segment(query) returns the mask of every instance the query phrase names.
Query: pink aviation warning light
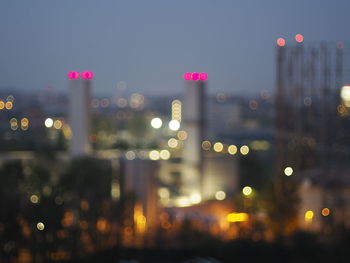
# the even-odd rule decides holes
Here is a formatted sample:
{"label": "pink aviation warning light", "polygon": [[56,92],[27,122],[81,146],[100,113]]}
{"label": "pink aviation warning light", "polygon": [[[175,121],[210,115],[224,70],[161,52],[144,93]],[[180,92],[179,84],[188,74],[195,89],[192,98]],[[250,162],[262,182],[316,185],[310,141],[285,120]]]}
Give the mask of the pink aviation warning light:
{"label": "pink aviation warning light", "polygon": [[202,80],[200,81],[205,81],[209,78],[208,77],[207,73],[202,72],[202,73],[195,72],[191,73],[190,72],[186,72],[185,74],[184,72],[184,80],[190,80],[197,81]]}
{"label": "pink aviation warning light", "polygon": [[295,39],[298,43],[302,43],[304,40],[304,39],[303,35],[299,34],[297,34],[296,36],[295,34]]}
{"label": "pink aviation warning light", "polygon": [[186,72],[185,74],[184,72],[184,80],[191,80],[192,79],[191,76],[192,74],[190,72]]}
{"label": "pink aviation warning light", "polygon": [[78,79],[80,75],[79,72],[74,71],[70,71],[69,73],[68,71],[68,78],[73,79]]}
{"label": "pink aviation warning light", "polygon": [[207,73],[201,72],[203,73],[200,73],[199,77],[201,81],[205,81],[209,78],[208,77]]}
{"label": "pink aviation warning light", "polygon": [[191,76],[192,80],[197,81],[199,80],[199,73],[195,72],[194,73],[193,72]]}
{"label": "pink aviation warning light", "polygon": [[286,42],[284,38],[278,38],[277,41],[277,45],[281,47],[285,46]]}
{"label": "pink aviation warning light", "polygon": [[92,79],[93,75],[93,72],[91,71],[83,71],[85,72],[81,72],[83,73],[81,74],[83,79]]}

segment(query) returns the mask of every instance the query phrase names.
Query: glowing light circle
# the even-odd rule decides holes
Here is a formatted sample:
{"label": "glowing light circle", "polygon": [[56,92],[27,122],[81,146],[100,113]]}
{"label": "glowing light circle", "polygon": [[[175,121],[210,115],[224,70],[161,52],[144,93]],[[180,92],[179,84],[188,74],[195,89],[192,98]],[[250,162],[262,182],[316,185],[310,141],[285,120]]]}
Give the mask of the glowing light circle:
{"label": "glowing light circle", "polygon": [[285,46],[286,42],[284,38],[278,38],[277,41],[277,45],[281,47]]}
{"label": "glowing light circle", "polygon": [[193,72],[191,76],[192,80],[197,81],[200,79],[200,76],[198,72],[194,72],[194,74]]}
{"label": "glowing light circle", "polygon": [[191,80],[192,79],[191,75],[193,75],[189,72],[185,72],[187,73],[184,73],[184,80]]}
{"label": "glowing light circle", "polygon": [[298,43],[302,43],[304,39],[303,35],[299,34],[297,34],[296,36],[295,34],[295,39]]}
{"label": "glowing light circle", "polygon": [[68,71],[68,78],[73,79],[78,79],[80,75],[79,72],[74,71],[70,71],[69,73]]}
{"label": "glowing light circle", "polygon": [[86,71],[82,72],[82,78],[85,79],[92,79],[93,77],[93,72],[91,71]]}
{"label": "glowing light circle", "polygon": [[209,78],[208,77],[207,73],[201,72],[203,73],[200,73],[199,77],[201,81],[205,81]]}

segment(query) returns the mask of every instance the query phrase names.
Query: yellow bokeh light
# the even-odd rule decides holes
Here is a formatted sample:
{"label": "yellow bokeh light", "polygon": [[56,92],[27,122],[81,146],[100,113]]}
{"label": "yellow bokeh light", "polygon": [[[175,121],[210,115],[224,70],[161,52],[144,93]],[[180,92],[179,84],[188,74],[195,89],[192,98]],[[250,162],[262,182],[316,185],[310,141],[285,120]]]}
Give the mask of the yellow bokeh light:
{"label": "yellow bokeh light", "polygon": [[284,170],[284,174],[287,176],[291,176],[293,173],[293,169],[290,167],[286,167]]}
{"label": "yellow bokeh light", "polygon": [[28,128],[29,122],[28,118],[22,118],[21,121],[21,129],[23,130],[27,130]]}
{"label": "yellow bokeh light", "polygon": [[233,145],[230,145],[228,148],[228,153],[232,155],[235,155],[237,152],[238,151],[237,146]]}
{"label": "yellow bokeh light", "polygon": [[170,152],[167,150],[161,150],[159,154],[160,158],[164,160],[168,160],[170,157]]}
{"label": "yellow bokeh light", "polygon": [[213,147],[214,151],[219,152],[221,152],[223,149],[223,144],[220,142],[216,142]]}
{"label": "yellow bokeh light", "polygon": [[221,191],[217,191],[215,195],[215,198],[218,200],[224,200],[226,197],[226,193],[225,192],[220,190]]}
{"label": "yellow bokeh light", "polygon": [[314,212],[311,210],[309,210],[305,212],[305,220],[308,221],[312,220],[314,215]]}
{"label": "yellow bokeh light", "polygon": [[178,145],[178,141],[174,138],[170,138],[168,141],[168,146],[171,148],[176,148]]}
{"label": "yellow bokeh light", "polygon": [[0,110],[3,110],[5,108],[5,104],[4,101],[0,100]]}
{"label": "yellow bokeh light", "polygon": [[244,145],[240,147],[240,153],[243,155],[247,155],[249,152],[249,147],[246,145]]}
{"label": "yellow bokeh light", "polygon": [[168,189],[164,187],[162,187],[158,189],[158,195],[159,195],[161,199],[168,199],[170,197],[170,193]]}
{"label": "yellow bokeh light", "polygon": [[227,215],[227,221],[230,222],[242,222],[247,221],[249,217],[247,213],[231,213]]}
{"label": "yellow bokeh light", "polygon": [[343,102],[346,107],[350,107],[350,85],[346,85],[344,86],[343,86],[340,93],[340,97],[342,98]]}
{"label": "yellow bokeh light", "polygon": [[13,103],[11,101],[7,101],[5,104],[5,108],[8,110],[11,110],[13,107]]}
{"label": "yellow bokeh light", "polygon": [[153,150],[149,152],[149,158],[152,160],[159,160],[160,156],[160,154],[157,150]]}
{"label": "yellow bokeh light", "polygon": [[190,198],[190,202],[193,204],[197,204],[201,202],[202,199],[200,194],[196,193],[192,194],[191,194]]}
{"label": "yellow bokeh light", "polygon": [[62,121],[58,120],[55,120],[53,124],[54,128],[57,129],[61,129],[62,127]]}
{"label": "yellow bokeh light", "polygon": [[30,197],[30,201],[35,204],[39,202],[39,197],[36,195],[31,195]]}
{"label": "yellow bokeh light", "polygon": [[134,160],[136,157],[136,155],[134,151],[127,151],[125,154],[126,159],[129,160]]}
{"label": "yellow bokeh light", "polygon": [[203,140],[202,145],[203,150],[210,150],[211,146],[211,143],[208,141],[204,141]]}
{"label": "yellow bokeh light", "polygon": [[11,118],[10,120],[10,124],[13,125],[18,123],[17,119],[15,118]]}
{"label": "yellow bokeh light", "polygon": [[10,123],[10,127],[13,131],[17,130],[18,126],[18,122],[16,118],[11,118]]}
{"label": "yellow bokeh light", "polygon": [[251,195],[253,190],[252,189],[250,186],[246,186],[242,189],[242,193],[246,196],[247,196]]}
{"label": "yellow bokeh light", "polygon": [[40,222],[38,222],[37,225],[37,229],[41,231],[44,230],[45,226],[44,223]]}
{"label": "yellow bokeh light", "polygon": [[187,132],[182,130],[178,132],[177,135],[178,139],[181,140],[186,140],[188,135],[187,136]]}
{"label": "yellow bokeh light", "polygon": [[185,197],[180,197],[176,199],[175,202],[176,206],[181,207],[186,207],[191,205],[191,202],[189,198]]}
{"label": "yellow bokeh light", "polygon": [[21,125],[24,126],[28,126],[29,122],[28,118],[22,118],[21,121]]}
{"label": "yellow bokeh light", "polygon": [[322,215],[326,217],[327,216],[331,213],[330,212],[329,208],[323,208],[321,214],[322,212]]}

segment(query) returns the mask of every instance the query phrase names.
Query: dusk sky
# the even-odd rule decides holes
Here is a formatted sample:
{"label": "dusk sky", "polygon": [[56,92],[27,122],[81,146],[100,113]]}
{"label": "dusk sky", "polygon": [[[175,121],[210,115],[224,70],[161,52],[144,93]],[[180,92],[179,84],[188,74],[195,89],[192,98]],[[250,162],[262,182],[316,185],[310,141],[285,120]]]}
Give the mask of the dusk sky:
{"label": "dusk sky", "polygon": [[262,89],[274,90],[275,54],[276,39],[281,36],[287,38],[287,44],[292,42],[295,34],[300,33],[304,35],[306,44],[324,41],[349,41],[350,0],[257,0],[253,1],[217,0],[143,0],[136,1],[98,0],[0,0],[0,87],[11,86],[22,90],[41,89],[49,85],[60,91],[68,91],[67,72],[72,70],[77,71],[91,70],[95,73],[94,84],[94,93],[115,92],[118,81],[126,81],[129,91],[152,95],[159,94],[172,94],[182,92],[183,85],[182,74],[187,71],[207,72],[209,76],[209,92],[223,91],[236,94],[257,92]]}

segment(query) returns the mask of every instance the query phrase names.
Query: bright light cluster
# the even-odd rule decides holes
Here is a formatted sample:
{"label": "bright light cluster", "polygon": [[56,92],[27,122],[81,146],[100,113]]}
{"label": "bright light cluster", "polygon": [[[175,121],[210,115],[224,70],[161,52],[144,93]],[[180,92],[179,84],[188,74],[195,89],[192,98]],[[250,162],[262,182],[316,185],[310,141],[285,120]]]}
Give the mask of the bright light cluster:
{"label": "bright light cluster", "polygon": [[191,73],[190,72],[186,72],[185,74],[184,72],[184,79],[187,80],[200,81],[198,80],[205,81],[209,78],[208,77],[207,73],[202,72],[202,73],[195,72]]}
{"label": "bright light cluster", "polygon": [[227,153],[231,155],[234,155],[238,153],[238,149],[241,155],[246,155],[249,153],[250,149],[248,145],[243,145],[239,148],[235,145],[231,145],[227,146],[220,142],[216,142],[212,145],[213,144],[209,141],[203,141],[202,144],[202,149],[206,151],[208,151],[212,149],[216,152],[219,153]]}
{"label": "bright light cluster", "polygon": [[[303,43],[304,40],[304,36],[301,34],[296,34],[294,38],[297,43]],[[276,41],[278,46],[283,47],[286,45],[286,40],[283,38],[281,37],[276,40],[278,41]]]}
{"label": "bright light cluster", "polygon": [[81,74],[79,72],[75,71],[71,71],[69,72],[68,73],[68,78],[71,79],[77,79],[81,76],[81,78],[86,79],[92,79],[93,77],[93,72],[91,71],[87,71],[81,72]]}
{"label": "bright light cluster", "polygon": [[59,128],[60,130],[63,126],[63,122],[61,120],[57,119],[58,120],[54,120],[51,118],[46,118],[44,124],[46,128],[50,128],[53,127],[58,130]]}

